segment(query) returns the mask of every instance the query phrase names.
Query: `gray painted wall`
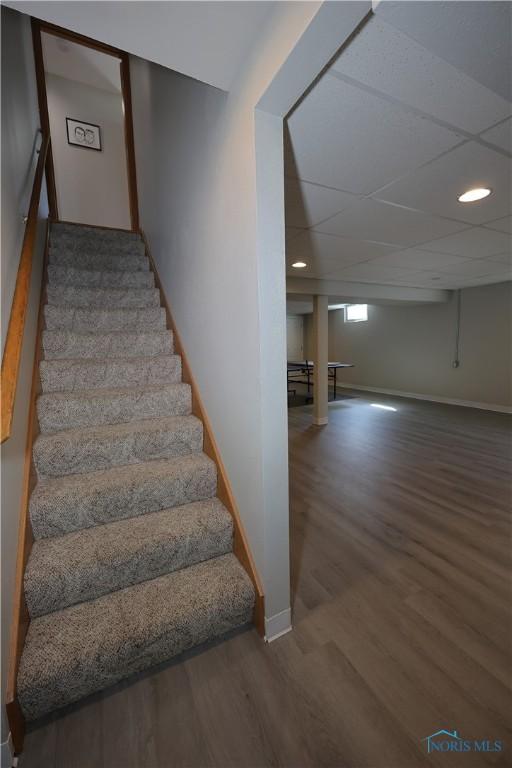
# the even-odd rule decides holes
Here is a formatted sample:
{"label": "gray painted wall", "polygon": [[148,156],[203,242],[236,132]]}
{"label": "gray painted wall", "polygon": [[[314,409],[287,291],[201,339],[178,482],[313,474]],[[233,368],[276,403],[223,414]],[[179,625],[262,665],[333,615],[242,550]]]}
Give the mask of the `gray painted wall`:
{"label": "gray painted wall", "polygon": [[[260,346],[259,323],[258,268],[255,250],[254,117],[248,109],[238,109],[226,93],[156,65],[132,59],[132,85],[136,154],[142,228],[146,231],[168,297],[212,424],[267,595],[267,610],[273,615],[289,608],[287,473],[284,477],[286,525],[279,528],[280,555],[273,563],[265,547],[261,406],[262,395],[258,378]],[[243,371],[254,373],[249,405],[246,387],[241,386]],[[279,525],[279,503],[276,489],[273,525]],[[284,269],[283,265],[283,312],[284,308]]]}
{"label": "gray painted wall", "polygon": [[[124,133],[124,119],[121,93],[113,93],[62,77],[46,73],[47,94],[56,182],[59,217],[64,220],[129,229],[131,229]],[[92,123],[100,126],[102,149],[97,151],[68,144],[66,130],[66,116]]]}
{"label": "gray painted wall", "polygon": [[[287,413],[286,408],[286,305],[284,229],[283,117],[367,11],[366,3],[289,3],[277,3],[269,23],[247,55],[244,67],[227,95],[190,79],[133,58],[132,83],[136,153],[142,226],[146,231],[189,358],[215,432],[265,590],[267,630],[272,636],[290,627]],[[250,397],[241,382],[251,375]]]}
{"label": "gray painted wall", "polygon": [[[23,235],[20,210],[26,212],[24,189],[33,187],[33,163],[27,171],[35,131],[39,124],[30,25],[29,18],[1,6],[2,34],[1,70],[2,74],[2,171],[1,180],[2,202],[2,311],[3,333],[7,330]],[[6,741],[8,730],[4,709],[5,679],[7,668],[12,612],[16,556],[29,402],[44,248],[45,220],[47,216],[46,190],[43,186],[37,243],[35,249],[28,309],[26,321],[11,437],[1,447],[1,579],[2,583],[1,634],[2,647],[1,656],[2,681],[1,696],[1,742]]]}
{"label": "gray painted wall", "polygon": [[36,138],[36,132],[39,127],[39,119],[29,18],[2,6],[1,17],[2,62],[1,81],[1,189],[2,195],[1,218],[1,282],[2,300],[1,315],[3,351],[24,231],[23,215],[27,215],[30,198],[32,181],[37,161],[36,149],[41,143],[40,137]]}
{"label": "gray painted wall", "polygon": [[[356,368],[343,372],[343,381],[354,386],[360,385],[493,405],[512,406],[511,376],[512,364],[512,283],[508,282],[461,290],[460,368],[452,368],[454,354],[456,309],[455,294],[448,303],[411,306],[369,306],[369,322],[345,324],[343,310],[329,311],[329,359],[353,362]],[[311,353],[311,316],[307,317],[305,334],[307,347]]]}

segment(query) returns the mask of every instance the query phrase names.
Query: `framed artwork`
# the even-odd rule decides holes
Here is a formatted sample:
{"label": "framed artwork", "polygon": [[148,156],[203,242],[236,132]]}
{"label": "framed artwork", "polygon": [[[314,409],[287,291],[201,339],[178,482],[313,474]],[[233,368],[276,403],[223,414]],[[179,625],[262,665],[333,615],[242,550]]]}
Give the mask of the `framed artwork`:
{"label": "framed artwork", "polygon": [[101,143],[100,126],[66,117],[66,122],[68,144],[94,150],[101,151]]}

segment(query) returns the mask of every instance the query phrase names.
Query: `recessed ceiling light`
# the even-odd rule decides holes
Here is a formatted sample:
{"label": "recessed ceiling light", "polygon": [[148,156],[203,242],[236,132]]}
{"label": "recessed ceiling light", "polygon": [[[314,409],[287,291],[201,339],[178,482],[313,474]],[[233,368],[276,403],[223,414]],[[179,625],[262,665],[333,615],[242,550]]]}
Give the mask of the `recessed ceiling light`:
{"label": "recessed ceiling light", "polygon": [[462,194],[458,197],[458,201],[463,203],[474,202],[482,199],[490,195],[492,190],[488,188],[475,188],[469,190]]}
{"label": "recessed ceiling light", "polygon": [[294,268],[298,268],[298,269],[307,267],[307,265],[305,262],[301,261],[298,261],[292,264],[293,269]]}

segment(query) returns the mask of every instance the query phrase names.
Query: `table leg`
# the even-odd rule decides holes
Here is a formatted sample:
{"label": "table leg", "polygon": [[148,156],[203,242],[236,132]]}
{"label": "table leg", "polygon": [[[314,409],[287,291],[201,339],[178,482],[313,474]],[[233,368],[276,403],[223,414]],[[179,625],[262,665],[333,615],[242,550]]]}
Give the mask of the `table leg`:
{"label": "table leg", "polygon": [[337,382],[337,370],[338,369],[334,368],[334,400],[336,400],[337,394],[337,388],[336,390]]}

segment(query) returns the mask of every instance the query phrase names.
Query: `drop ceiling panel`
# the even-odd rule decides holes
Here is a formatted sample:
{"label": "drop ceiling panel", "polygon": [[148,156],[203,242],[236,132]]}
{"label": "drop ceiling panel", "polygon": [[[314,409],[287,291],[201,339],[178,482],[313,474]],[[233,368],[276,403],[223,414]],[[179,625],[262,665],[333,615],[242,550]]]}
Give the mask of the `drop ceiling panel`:
{"label": "drop ceiling panel", "polygon": [[318,231],[346,237],[357,238],[404,246],[411,246],[438,237],[456,232],[464,229],[466,225],[397,206],[387,204],[371,199],[364,199],[315,228]]}
{"label": "drop ceiling panel", "polygon": [[[376,5],[377,16],[370,19],[290,116],[285,131],[285,165],[288,176],[296,181],[287,183],[287,262],[289,275],[423,288],[458,288],[511,280],[511,187],[512,167],[510,135],[512,127],[510,96],[510,29],[505,29],[512,4],[488,2],[464,3],[387,2]],[[473,204],[460,204],[457,199],[461,193],[475,186],[490,186],[493,195]],[[301,259],[309,265],[304,271],[290,268],[291,261]]]}
{"label": "drop ceiling panel", "polygon": [[374,17],[361,31],[357,38],[357,44],[348,46],[333,65],[333,69],[387,95],[451,125],[475,134],[480,132],[511,114],[511,104],[507,101],[426,49],[403,33]]}
{"label": "drop ceiling panel", "polygon": [[295,179],[285,179],[286,225],[306,228],[334,215],[355,202],[357,198],[348,193],[305,182],[300,182]]}
{"label": "drop ceiling panel", "polygon": [[416,270],[407,270],[396,268],[383,266],[379,267],[372,263],[363,263],[350,266],[325,274],[324,277],[326,279],[381,283],[396,284],[412,284],[414,277],[417,273]]}
{"label": "drop ceiling panel", "polygon": [[501,148],[510,153],[512,153],[512,118],[505,121],[487,131],[482,134],[481,138]]}
{"label": "drop ceiling panel", "polygon": [[310,92],[288,120],[289,144],[292,154],[287,163],[288,173],[291,168],[300,179],[355,193],[370,193],[446,151],[462,140],[455,132],[436,125],[389,102],[326,74]]}
{"label": "drop ceiling panel", "polygon": [[[456,219],[471,224],[480,224],[510,214],[512,161],[500,154],[475,142],[469,142],[454,149],[442,157],[382,190],[375,196],[379,199],[403,205]],[[480,201],[469,204],[460,203],[457,198],[465,191],[477,187],[489,187],[494,191],[490,196]]]}
{"label": "drop ceiling panel", "polygon": [[485,227],[495,230],[507,233],[512,234],[512,216],[507,216],[502,218],[485,224]]}
{"label": "drop ceiling panel", "polygon": [[488,0],[482,2],[432,2],[428,0],[404,3],[399,0],[387,0],[376,5],[377,16],[391,24],[449,63],[506,99],[512,101],[512,73],[510,67],[510,53],[512,45],[512,3]]}
{"label": "drop ceiling panel", "polygon": [[461,263],[465,261],[465,258],[457,255],[434,253],[415,248],[417,249],[406,249],[396,252],[384,255],[379,257],[372,262],[376,266],[387,266],[423,270],[434,270],[441,266]]}
{"label": "drop ceiling panel", "polygon": [[510,249],[510,235],[481,227],[474,227],[450,236],[424,243],[422,249],[439,253],[452,254],[469,258],[482,258],[496,254],[507,253]]}
{"label": "drop ceiling panel", "polygon": [[492,255],[494,256],[487,257],[487,260],[496,262],[504,264],[512,267],[512,253],[511,252],[507,253],[499,254]]}
{"label": "drop ceiling panel", "polygon": [[467,277],[481,277],[489,275],[501,275],[507,271],[507,266],[501,263],[485,259],[468,259],[465,263],[456,265],[447,266],[438,270],[441,272],[446,272],[452,275]]}
{"label": "drop ceiling panel", "polygon": [[[370,260],[392,251],[394,247],[363,241],[336,237],[312,231],[304,231],[290,243],[287,254],[287,261],[290,265],[293,261],[304,260],[311,269],[323,271],[333,270],[356,263]],[[307,275],[310,269],[293,270],[295,274]]]}

